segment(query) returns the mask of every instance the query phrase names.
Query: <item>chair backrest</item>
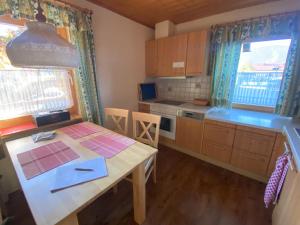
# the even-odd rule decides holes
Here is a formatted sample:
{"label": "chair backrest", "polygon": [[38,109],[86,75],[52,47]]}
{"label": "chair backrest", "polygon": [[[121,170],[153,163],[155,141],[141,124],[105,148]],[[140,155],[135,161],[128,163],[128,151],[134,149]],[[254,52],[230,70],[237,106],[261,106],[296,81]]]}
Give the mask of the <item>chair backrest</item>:
{"label": "chair backrest", "polygon": [[[157,148],[158,144],[159,135],[160,123],[161,117],[160,116],[147,113],[136,112],[132,112],[133,126],[133,138],[139,141],[152,146],[153,147]],[[151,127],[155,127],[152,130]]]}
{"label": "chair backrest", "polygon": [[[128,120],[129,110],[114,108],[106,108],[104,109],[105,111],[106,121],[108,121],[110,117],[111,118],[113,122],[114,128],[115,131],[119,133],[124,135],[128,135]],[[122,126],[122,119],[124,120],[124,121]]]}

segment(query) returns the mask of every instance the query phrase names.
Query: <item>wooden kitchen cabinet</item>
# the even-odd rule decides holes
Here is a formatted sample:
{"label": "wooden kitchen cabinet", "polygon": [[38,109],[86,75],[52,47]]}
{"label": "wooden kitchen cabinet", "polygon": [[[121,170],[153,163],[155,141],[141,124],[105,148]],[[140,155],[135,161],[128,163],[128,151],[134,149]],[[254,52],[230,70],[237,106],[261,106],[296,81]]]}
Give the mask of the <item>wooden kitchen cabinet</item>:
{"label": "wooden kitchen cabinet", "polygon": [[158,69],[157,60],[157,41],[155,40],[149,40],[151,41],[146,41],[145,48],[145,64],[146,68],[145,68],[147,77],[148,76],[156,76],[158,73],[157,67]]}
{"label": "wooden kitchen cabinet", "polygon": [[150,104],[140,103],[138,103],[138,111],[141,112],[146,113],[150,113]]}
{"label": "wooden kitchen cabinet", "polygon": [[204,123],[203,146],[202,153],[207,156],[213,159],[220,161],[229,163],[232,152],[232,147],[234,139],[235,133],[235,125],[230,124],[221,122],[207,120],[206,119]]}
{"label": "wooden kitchen cabinet", "polygon": [[202,139],[203,129],[203,123],[204,122],[193,119],[184,117],[177,117],[176,122],[176,145],[185,149],[190,150],[194,152],[199,153],[201,152]]}
{"label": "wooden kitchen cabinet", "polygon": [[208,31],[206,30],[201,30],[203,31],[193,32],[189,33],[188,36],[187,57],[186,64],[186,76],[196,76],[204,74],[206,71],[206,67],[208,43]]}
{"label": "wooden kitchen cabinet", "polygon": [[236,167],[249,171],[262,176],[266,176],[269,163],[273,149],[276,137],[276,132],[244,126],[237,126],[236,137],[235,136],[234,147],[233,145],[234,150],[232,155],[231,164]]}
{"label": "wooden kitchen cabinet", "polygon": [[229,163],[230,161],[231,156],[232,152],[232,148],[225,145],[218,144],[212,141],[205,139],[203,142],[203,148],[202,153],[207,156],[209,157],[225,163]]}
{"label": "wooden kitchen cabinet", "polygon": [[227,123],[219,122],[217,121],[205,120],[204,125],[204,139],[208,140],[221,145],[225,145],[229,147],[231,147],[233,143],[235,134],[235,125],[234,125]]}
{"label": "wooden kitchen cabinet", "polygon": [[237,128],[235,141],[234,142],[234,148],[238,150],[241,150],[256,154],[270,157],[272,153],[273,147],[275,142],[276,134],[277,133],[273,132],[261,130],[258,133],[256,128],[252,128],[249,132],[247,127],[238,126]]}
{"label": "wooden kitchen cabinet", "polygon": [[282,191],[280,195],[278,203],[275,208],[273,212],[272,219],[272,224],[275,225],[299,225],[300,223],[300,209],[299,205],[300,197],[300,175],[299,171],[293,170],[292,171],[291,166],[288,171],[287,176],[284,183]]}
{"label": "wooden kitchen cabinet", "polygon": [[185,76],[186,61],[187,45],[187,34],[181,34],[183,35],[179,35],[160,39],[157,42],[157,46],[158,74],[160,76],[171,76],[169,77],[178,76]]}
{"label": "wooden kitchen cabinet", "polygon": [[269,161],[269,157],[264,156],[245,151],[234,149],[232,154],[231,161],[231,165],[238,168],[257,174],[265,177],[267,169]]}
{"label": "wooden kitchen cabinet", "polygon": [[270,161],[268,168],[267,175],[270,176],[274,170],[276,165],[276,162],[279,156],[283,154],[284,150],[284,144],[285,138],[283,134],[277,134],[276,139]]}

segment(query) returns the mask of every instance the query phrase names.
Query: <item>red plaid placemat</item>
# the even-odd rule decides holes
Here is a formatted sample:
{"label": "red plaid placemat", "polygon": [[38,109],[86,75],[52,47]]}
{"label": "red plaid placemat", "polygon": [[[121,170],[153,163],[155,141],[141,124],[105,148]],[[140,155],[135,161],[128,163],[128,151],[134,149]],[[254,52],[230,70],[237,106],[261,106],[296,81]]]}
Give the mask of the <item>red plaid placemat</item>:
{"label": "red plaid placemat", "polygon": [[87,136],[98,132],[106,130],[89,122],[83,122],[81,123],[76,124],[66,127],[60,129],[60,130],[69,136],[74,139],[79,139],[79,138]]}
{"label": "red plaid placemat", "polygon": [[87,148],[93,151],[106,158],[110,158],[114,156],[127,148],[131,145],[135,143],[135,140],[129,138],[115,133],[105,133],[85,141],[81,142],[82,145]]}
{"label": "red plaid placemat", "polygon": [[51,143],[31,150],[23,153],[18,154],[17,157],[20,163],[26,178],[30,179],[41,174],[57,167],[75,159],[80,156],[76,153],[69,147],[59,140],[58,142]]}

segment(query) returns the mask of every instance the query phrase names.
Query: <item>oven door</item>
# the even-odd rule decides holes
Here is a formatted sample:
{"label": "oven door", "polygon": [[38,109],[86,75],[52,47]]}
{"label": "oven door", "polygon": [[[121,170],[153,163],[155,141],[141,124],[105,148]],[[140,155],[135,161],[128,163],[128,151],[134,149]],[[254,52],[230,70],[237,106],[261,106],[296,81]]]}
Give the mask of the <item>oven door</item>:
{"label": "oven door", "polygon": [[151,112],[154,114],[159,115],[161,116],[160,131],[160,135],[166,137],[170,139],[175,140],[176,128],[176,116],[163,114],[161,113]]}

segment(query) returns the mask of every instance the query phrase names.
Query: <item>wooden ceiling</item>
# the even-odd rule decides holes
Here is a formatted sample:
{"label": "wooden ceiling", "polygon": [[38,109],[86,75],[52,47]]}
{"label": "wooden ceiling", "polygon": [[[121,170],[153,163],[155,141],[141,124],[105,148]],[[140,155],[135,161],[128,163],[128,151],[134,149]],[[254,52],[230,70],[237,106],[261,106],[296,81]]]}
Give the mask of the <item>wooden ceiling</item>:
{"label": "wooden ceiling", "polygon": [[154,27],[156,23],[166,20],[170,20],[176,24],[212,15],[224,12],[256,5],[274,1],[279,1],[277,0],[87,0],[117,13],[149,27]]}

